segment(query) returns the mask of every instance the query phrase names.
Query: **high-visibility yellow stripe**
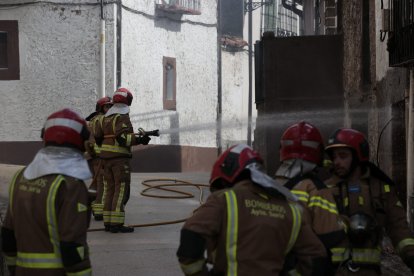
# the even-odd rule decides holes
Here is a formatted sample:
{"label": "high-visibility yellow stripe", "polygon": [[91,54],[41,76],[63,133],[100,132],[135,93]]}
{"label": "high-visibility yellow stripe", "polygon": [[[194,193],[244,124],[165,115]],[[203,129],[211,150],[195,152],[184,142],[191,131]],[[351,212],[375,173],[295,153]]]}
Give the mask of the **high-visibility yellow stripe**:
{"label": "high-visibility yellow stripe", "polygon": [[287,274],[289,276],[301,276],[301,274],[295,269],[288,271]]}
{"label": "high-visibility yellow stripe", "polygon": [[350,249],[344,248],[331,248],[332,255],[331,258],[332,262],[337,263],[339,263],[348,260],[350,256],[352,256],[352,260],[354,263],[365,264],[380,264],[380,262],[381,252],[379,248],[368,248],[364,249],[364,248],[360,249],[358,248],[353,249],[351,254]]}
{"label": "high-visibility yellow stripe", "polygon": [[60,247],[57,218],[55,206],[57,192],[61,184],[64,180],[64,176],[60,175],[56,177],[56,178],[50,186],[47,198],[46,209],[46,214],[50,241],[53,246],[55,256],[60,258]]}
{"label": "high-visibility yellow stripe", "polygon": [[284,253],[285,255],[290,252],[296,241],[301,227],[301,222],[302,218],[301,216],[301,212],[298,206],[292,203],[288,205],[291,207],[289,208],[291,208],[293,220],[292,224],[292,228],[290,238],[286,249]]}
{"label": "high-visibility yellow stripe", "polygon": [[[115,135],[116,131],[116,121],[120,116],[120,114],[116,114],[114,118],[112,120],[112,126],[113,132]],[[116,142],[116,139],[115,140]]]}
{"label": "high-visibility yellow stripe", "polygon": [[396,251],[400,254],[405,247],[408,246],[413,246],[414,244],[414,239],[410,238],[406,238],[408,239],[404,239],[399,242],[396,249],[398,250]]}
{"label": "high-visibility yellow stripe", "polygon": [[18,259],[14,256],[12,257],[10,256],[4,255],[5,263],[8,266],[14,266],[16,265],[16,261]]}
{"label": "high-visibility yellow stripe", "polygon": [[346,207],[348,206],[349,202],[349,201],[348,197],[345,197],[344,199],[343,206]]}
{"label": "high-visibility yellow stripe", "polygon": [[125,190],[126,183],[125,182],[121,182],[120,184],[120,188],[119,192],[116,206],[115,211],[119,212],[121,210],[121,206],[123,203],[124,198]]}
{"label": "high-visibility yellow stripe", "polygon": [[226,191],[225,194],[227,205],[227,225],[226,242],[227,264],[227,276],[237,276],[237,249],[238,227],[238,208],[237,199],[234,191]]}
{"label": "high-visibility yellow stripe", "polygon": [[110,223],[111,221],[111,211],[103,211],[103,215],[104,223]]}
{"label": "high-visibility yellow stripe", "polygon": [[16,182],[17,176],[21,173],[24,168],[23,168],[19,170],[18,170],[13,177],[13,178],[10,184],[9,189],[9,204],[10,208],[11,216],[13,216],[13,205],[14,191],[14,187]]}
{"label": "high-visibility yellow stripe", "polygon": [[58,227],[55,206],[56,195],[61,183],[64,179],[60,174],[53,182],[50,187],[49,190],[47,198],[47,207],[46,211],[47,215],[47,220],[49,232],[49,235],[51,239],[51,242],[55,249],[59,249],[59,244]]}
{"label": "high-visibility yellow stripe", "polygon": [[380,249],[353,249],[352,252],[352,261],[355,263],[374,264],[380,264],[381,258],[381,253]]}
{"label": "high-visibility yellow stripe", "polygon": [[99,154],[101,151],[101,147],[99,146],[95,143],[94,145],[94,149],[95,153]]}
{"label": "high-visibility yellow stripe", "polygon": [[180,266],[185,275],[192,275],[194,274],[202,271],[205,263],[205,259],[202,259],[198,260],[189,264],[184,264],[180,263]]}
{"label": "high-visibility yellow stripe", "polygon": [[103,192],[101,200],[102,205],[104,205],[104,202],[106,197],[108,185],[107,186],[107,181],[106,181],[104,176],[102,176],[103,182]]}
{"label": "high-visibility yellow stripe", "polygon": [[121,153],[125,154],[129,154],[131,153],[129,149],[115,145],[111,145],[103,144],[101,148],[101,152],[105,151],[110,152]]}
{"label": "high-visibility yellow stripe", "polygon": [[298,190],[291,190],[292,193],[297,196],[299,200],[305,202],[306,204],[309,200],[309,194],[306,192]]}
{"label": "high-visibility yellow stripe", "polygon": [[132,140],[132,135],[131,134],[127,134],[126,136],[127,140],[126,138],[126,144],[127,146],[131,146]]}
{"label": "high-visibility yellow stripe", "polygon": [[69,276],[87,276],[92,275],[92,269],[90,268],[77,272],[66,272],[66,275]]}
{"label": "high-visibility yellow stripe", "polygon": [[318,207],[327,211],[334,214],[338,214],[337,207],[336,209],[336,204],[332,203],[325,199],[319,196],[315,196],[310,198],[310,203],[309,201],[308,207]]}
{"label": "high-visibility yellow stripe", "polygon": [[21,252],[17,252],[17,256],[16,265],[21,267],[30,268],[41,268],[48,269],[59,268],[63,268],[62,262],[60,256],[54,253],[33,253]]}
{"label": "high-visibility yellow stripe", "polygon": [[358,196],[358,201],[359,205],[364,205],[364,198],[362,196]]}
{"label": "high-visibility yellow stripe", "polygon": [[385,184],[384,186],[384,190],[386,193],[390,192],[390,185]]}

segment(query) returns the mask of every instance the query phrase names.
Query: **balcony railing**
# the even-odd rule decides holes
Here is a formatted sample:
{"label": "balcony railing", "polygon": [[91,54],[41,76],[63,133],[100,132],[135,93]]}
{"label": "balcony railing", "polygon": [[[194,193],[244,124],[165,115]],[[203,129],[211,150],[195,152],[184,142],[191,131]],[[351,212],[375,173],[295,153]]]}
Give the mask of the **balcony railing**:
{"label": "balcony railing", "polygon": [[201,6],[200,4],[201,0],[156,0],[156,8],[167,12],[182,14],[186,14],[199,15],[201,14]]}
{"label": "balcony railing", "polygon": [[410,0],[391,0],[391,24],[388,45],[390,65],[396,67],[414,65],[414,1]]}

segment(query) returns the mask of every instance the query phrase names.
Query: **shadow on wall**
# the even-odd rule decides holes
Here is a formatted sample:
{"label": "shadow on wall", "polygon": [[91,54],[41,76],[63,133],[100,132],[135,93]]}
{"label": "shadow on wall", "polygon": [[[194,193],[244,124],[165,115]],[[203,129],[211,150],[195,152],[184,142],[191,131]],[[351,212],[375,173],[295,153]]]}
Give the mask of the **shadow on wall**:
{"label": "shadow on wall", "polygon": [[154,21],[154,27],[159,28],[165,29],[165,30],[173,32],[181,32],[181,26],[182,14],[177,14],[160,11],[161,10],[156,9],[156,11]]}

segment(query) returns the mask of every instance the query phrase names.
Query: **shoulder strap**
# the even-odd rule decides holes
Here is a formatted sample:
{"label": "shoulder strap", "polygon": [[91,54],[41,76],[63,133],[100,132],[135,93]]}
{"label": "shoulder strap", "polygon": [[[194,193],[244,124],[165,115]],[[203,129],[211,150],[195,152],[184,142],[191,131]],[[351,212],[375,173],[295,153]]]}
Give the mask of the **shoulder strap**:
{"label": "shoulder strap", "polygon": [[295,177],[290,179],[286,182],[284,186],[290,190],[292,190],[294,186],[305,178],[303,175],[299,175]]}
{"label": "shoulder strap", "polygon": [[327,187],[324,182],[317,177],[312,175],[308,177],[313,181],[313,182],[315,186],[317,189],[318,190],[326,189]]}

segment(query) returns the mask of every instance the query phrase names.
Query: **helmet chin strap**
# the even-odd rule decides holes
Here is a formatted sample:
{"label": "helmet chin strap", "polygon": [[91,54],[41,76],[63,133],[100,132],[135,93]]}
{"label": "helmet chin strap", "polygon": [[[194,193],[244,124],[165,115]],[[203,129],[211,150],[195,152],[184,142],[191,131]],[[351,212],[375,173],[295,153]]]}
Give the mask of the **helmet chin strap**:
{"label": "helmet chin strap", "polygon": [[276,172],[275,176],[291,179],[295,177],[300,175],[304,175],[310,172],[316,168],[317,166],[316,164],[305,160],[299,159],[290,159],[282,162],[282,163]]}

